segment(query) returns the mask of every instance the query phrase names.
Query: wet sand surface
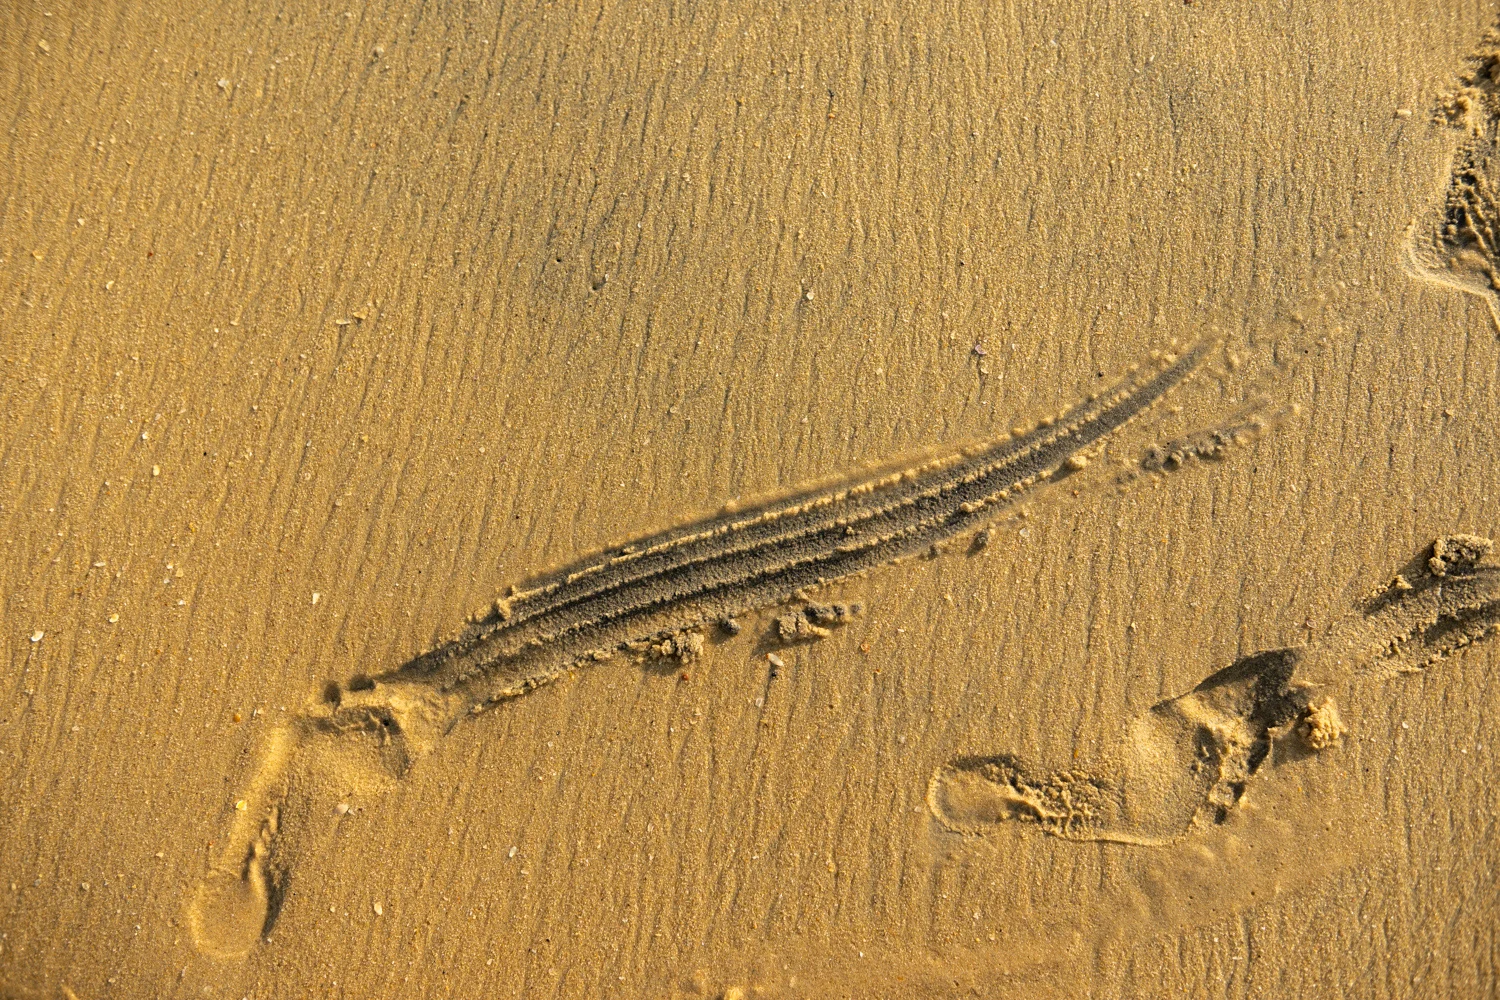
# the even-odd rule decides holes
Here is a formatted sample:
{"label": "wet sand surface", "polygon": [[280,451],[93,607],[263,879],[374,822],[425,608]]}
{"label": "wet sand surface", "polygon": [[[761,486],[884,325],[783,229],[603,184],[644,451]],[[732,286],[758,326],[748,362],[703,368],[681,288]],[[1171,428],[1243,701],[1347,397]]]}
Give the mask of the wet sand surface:
{"label": "wet sand surface", "polygon": [[1497,983],[1496,653],[1500,325],[1500,65],[1491,4],[1190,2],[734,6],[38,4],[0,10],[0,814],[0,997],[1026,997],[1489,996]]}

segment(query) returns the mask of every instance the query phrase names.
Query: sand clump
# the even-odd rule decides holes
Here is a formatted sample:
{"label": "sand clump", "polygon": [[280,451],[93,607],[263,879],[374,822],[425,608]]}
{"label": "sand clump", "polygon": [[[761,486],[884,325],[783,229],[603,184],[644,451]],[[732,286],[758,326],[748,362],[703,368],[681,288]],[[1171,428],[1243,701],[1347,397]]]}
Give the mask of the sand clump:
{"label": "sand clump", "polygon": [[1428,561],[1428,569],[1435,577],[1445,577],[1451,573],[1469,570],[1477,566],[1492,552],[1494,545],[1492,539],[1468,534],[1456,534],[1437,539],[1434,543],[1432,556]]}
{"label": "sand clump", "polygon": [[1348,732],[1332,697],[1324,696],[1310,703],[1297,724],[1297,733],[1305,745],[1313,751],[1322,751],[1337,745]]}

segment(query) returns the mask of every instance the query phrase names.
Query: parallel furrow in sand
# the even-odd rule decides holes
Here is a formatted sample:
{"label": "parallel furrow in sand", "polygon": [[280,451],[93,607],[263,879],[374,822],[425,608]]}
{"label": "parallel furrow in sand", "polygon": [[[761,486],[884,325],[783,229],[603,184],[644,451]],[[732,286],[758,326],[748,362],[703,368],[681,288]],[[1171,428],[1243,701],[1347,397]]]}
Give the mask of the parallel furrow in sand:
{"label": "parallel furrow in sand", "polygon": [[528,691],[591,652],[604,652],[673,628],[691,627],[785,600],[805,588],[833,581],[928,550],[992,518],[997,507],[1039,480],[1053,476],[1071,458],[1128,424],[1191,374],[1212,346],[1206,340],[1160,364],[1135,371],[1112,389],[1023,434],[947,459],[706,520],[585,561],[512,596],[494,615],[461,638],[414,659],[389,678],[426,681],[448,689],[478,678],[499,683],[492,696]]}

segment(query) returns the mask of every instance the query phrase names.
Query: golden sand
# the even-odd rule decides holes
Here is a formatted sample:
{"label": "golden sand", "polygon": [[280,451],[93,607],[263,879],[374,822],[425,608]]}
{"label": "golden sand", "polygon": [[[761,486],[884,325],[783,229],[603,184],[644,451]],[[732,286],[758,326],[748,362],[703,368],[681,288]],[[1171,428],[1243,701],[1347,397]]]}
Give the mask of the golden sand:
{"label": "golden sand", "polygon": [[1500,407],[1500,44],[1493,6],[1465,0],[1236,4],[1214,0],[875,6],[375,4],[326,7],[20,3],[0,11],[0,650],[0,997],[1469,997],[1496,991],[1497,654]]}

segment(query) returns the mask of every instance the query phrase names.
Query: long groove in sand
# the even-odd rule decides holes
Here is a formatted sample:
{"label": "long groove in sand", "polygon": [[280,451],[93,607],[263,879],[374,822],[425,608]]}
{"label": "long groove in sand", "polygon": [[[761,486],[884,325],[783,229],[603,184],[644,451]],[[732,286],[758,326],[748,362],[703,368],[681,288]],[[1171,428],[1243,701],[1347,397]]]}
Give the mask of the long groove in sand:
{"label": "long groove in sand", "polygon": [[1184,380],[1207,355],[1211,342],[1201,341],[1179,355],[1135,371],[1111,389],[1022,434],[908,470],[770,503],[733,515],[720,515],[581,562],[499,602],[498,611],[457,638],[413,659],[380,680],[424,684],[449,692],[474,680],[487,683],[489,700],[522,694],[554,678],[586,656],[602,654],[671,629],[692,627],[782,601],[802,590],[908,557],[952,538],[994,516],[995,508],[1039,480],[1055,475],[1072,457],[1129,423]]}

